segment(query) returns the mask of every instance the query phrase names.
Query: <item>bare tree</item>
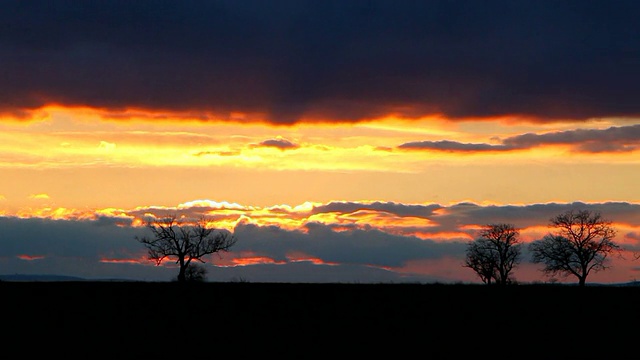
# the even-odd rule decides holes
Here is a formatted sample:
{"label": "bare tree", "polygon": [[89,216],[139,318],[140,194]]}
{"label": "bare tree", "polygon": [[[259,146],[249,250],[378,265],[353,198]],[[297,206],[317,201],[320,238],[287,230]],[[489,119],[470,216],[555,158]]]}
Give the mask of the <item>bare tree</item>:
{"label": "bare tree", "polygon": [[467,249],[465,262],[463,266],[470,268],[478,275],[483,283],[490,285],[494,282],[492,281],[497,278],[495,257],[490,242],[485,239],[477,239],[477,240],[469,242]]}
{"label": "bare tree", "polygon": [[470,268],[476,273],[485,284],[491,285],[494,280],[497,285],[506,285],[512,283],[511,271],[518,265],[521,255],[521,245],[519,242],[519,232],[512,224],[489,224],[480,232],[480,237],[474,241],[470,242],[467,249],[465,262],[463,266]]}
{"label": "bare tree", "polygon": [[553,276],[557,274],[565,277],[574,274],[578,279],[579,286],[585,286],[588,275],[592,272],[597,272],[608,268],[605,263],[609,255],[620,250],[620,246],[613,242],[616,232],[610,221],[604,220],[600,213],[583,210],[569,210],[551,219],[550,224],[556,231],[548,234],[541,240],[532,242],[529,246],[532,253],[532,262],[537,263],[542,263],[546,266],[542,269],[545,274]]}
{"label": "bare tree", "polygon": [[[158,266],[166,259],[175,260],[179,265],[178,282],[185,282],[189,279],[193,279],[192,275],[198,275],[198,267],[194,267],[193,260],[205,263],[202,258],[207,255],[229,250],[237,241],[237,237],[225,230],[220,230],[208,227],[207,221],[204,217],[192,224],[178,222],[176,215],[167,218],[158,220],[149,220],[146,227],[152,231],[152,237],[136,237],[136,239],[148,249],[149,259],[155,261]],[[199,275],[204,276],[204,272]]]}

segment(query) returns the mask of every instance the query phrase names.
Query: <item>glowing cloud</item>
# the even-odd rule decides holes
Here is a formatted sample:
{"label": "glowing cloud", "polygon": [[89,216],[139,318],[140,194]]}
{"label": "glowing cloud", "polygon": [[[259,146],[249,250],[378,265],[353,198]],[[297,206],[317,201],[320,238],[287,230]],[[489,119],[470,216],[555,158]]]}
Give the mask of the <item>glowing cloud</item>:
{"label": "glowing cloud", "polygon": [[18,255],[17,257],[22,260],[32,261],[37,260],[41,260],[45,258],[45,256],[34,255],[30,255],[20,254],[22,255]]}
{"label": "glowing cloud", "polygon": [[43,199],[50,199],[49,195],[44,193],[39,193],[41,194],[33,194],[29,195],[29,198],[32,199],[40,200]]}

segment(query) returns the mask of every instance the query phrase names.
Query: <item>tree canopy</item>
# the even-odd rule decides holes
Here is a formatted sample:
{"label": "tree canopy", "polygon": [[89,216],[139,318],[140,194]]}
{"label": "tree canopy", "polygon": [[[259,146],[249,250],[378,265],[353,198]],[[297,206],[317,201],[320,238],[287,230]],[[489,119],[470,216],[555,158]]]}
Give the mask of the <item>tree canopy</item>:
{"label": "tree canopy", "polygon": [[521,256],[521,245],[519,242],[519,230],[510,224],[489,224],[484,227],[480,234],[480,238],[473,241],[468,244],[464,266],[473,269],[484,283],[489,284],[495,283],[499,285],[505,285],[511,283],[513,280],[511,272],[518,264]]}
{"label": "tree canopy", "polygon": [[613,240],[616,234],[611,222],[603,218],[600,213],[586,210],[569,210],[552,218],[549,225],[555,230],[551,232],[542,239],[531,243],[528,247],[532,253],[532,262],[544,264],[543,272],[548,275],[576,276],[580,286],[584,286],[590,273],[607,269],[606,261],[609,255],[620,251],[620,247]]}
{"label": "tree canopy", "polygon": [[[153,235],[135,238],[148,249],[149,259],[155,261],[158,266],[166,259],[172,259],[179,265],[178,282],[185,282],[190,279],[196,279],[201,280],[206,272],[195,266],[192,261],[204,262],[203,257],[223,251],[227,251],[237,242],[237,238],[229,231],[217,229],[208,226],[207,218],[201,218],[195,222],[178,221],[176,215],[167,218],[147,221],[147,227]],[[194,274],[198,276],[189,276]]]}

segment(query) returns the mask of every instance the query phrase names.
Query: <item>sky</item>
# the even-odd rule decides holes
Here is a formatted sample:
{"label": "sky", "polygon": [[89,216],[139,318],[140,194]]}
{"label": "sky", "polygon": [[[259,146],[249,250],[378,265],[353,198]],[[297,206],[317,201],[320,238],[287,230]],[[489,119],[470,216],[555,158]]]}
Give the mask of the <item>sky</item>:
{"label": "sky", "polygon": [[542,265],[532,263],[526,245],[550,233],[550,218],[571,209],[590,210],[612,222],[622,254],[608,259],[609,269],[589,275],[587,282],[615,283],[633,281],[639,276],[640,223],[640,4],[636,1],[255,1],[9,1],[0,5],[0,274],[50,274],[88,278],[169,281],[177,275],[176,263],[168,260],[157,267],[135,236],[150,235],[144,221],[174,215],[187,222],[205,216],[213,227],[233,232],[238,241],[230,250],[203,258],[208,281],[396,283],[480,283],[473,270],[463,267],[466,247],[486,224],[509,223],[519,229],[523,260],[511,273],[518,282],[577,282],[577,278],[548,278],[541,272]]}

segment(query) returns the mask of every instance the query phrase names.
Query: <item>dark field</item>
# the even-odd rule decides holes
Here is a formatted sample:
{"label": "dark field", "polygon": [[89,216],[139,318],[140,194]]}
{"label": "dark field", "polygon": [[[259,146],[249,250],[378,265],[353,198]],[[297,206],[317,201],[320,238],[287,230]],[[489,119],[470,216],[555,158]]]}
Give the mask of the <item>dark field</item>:
{"label": "dark field", "polygon": [[49,354],[68,354],[69,349],[108,356],[119,354],[144,354],[144,358],[173,356],[197,358],[234,355],[244,359],[251,354],[270,353],[269,357],[304,358],[356,356],[360,357],[472,358],[488,355],[496,359],[561,358],[638,358],[640,287],[593,286],[582,288],[564,285],[517,285],[501,288],[476,285],[412,284],[292,284],[270,283],[211,283],[193,284],[130,282],[10,282],[0,282],[3,303],[5,348],[17,347],[35,353],[46,350]]}

